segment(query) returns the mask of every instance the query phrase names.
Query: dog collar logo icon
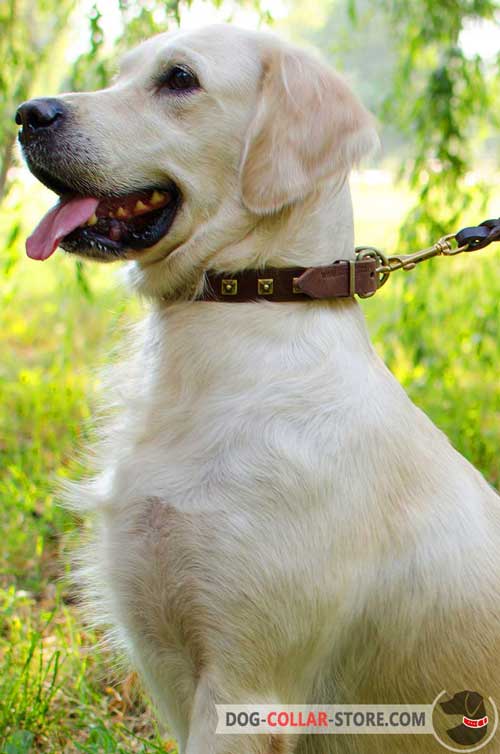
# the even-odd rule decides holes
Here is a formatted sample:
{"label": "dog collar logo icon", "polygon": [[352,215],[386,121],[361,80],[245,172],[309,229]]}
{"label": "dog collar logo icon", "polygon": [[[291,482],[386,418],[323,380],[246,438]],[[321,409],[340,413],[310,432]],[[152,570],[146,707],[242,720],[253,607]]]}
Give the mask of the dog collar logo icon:
{"label": "dog collar logo icon", "polygon": [[478,691],[465,690],[457,693],[452,696],[445,691],[441,692],[433,704],[434,713],[438,713],[440,720],[436,722],[436,715],[433,716],[434,734],[438,741],[448,750],[458,752],[475,752],[484,747],[495,735],[498,725],[498,714],[496,706],[491,697],[485,698]]}
{"label": "dog collar logo icon", "polygon": [[478,692],[470,691],[464,691],[456,694],[451,700],[439,703],[444,712],[449,715],[462,715],[462,723],[446,731],[448,735],[456,744],[474,746],[487,736],[488,723],[488,719],[483,697]]}

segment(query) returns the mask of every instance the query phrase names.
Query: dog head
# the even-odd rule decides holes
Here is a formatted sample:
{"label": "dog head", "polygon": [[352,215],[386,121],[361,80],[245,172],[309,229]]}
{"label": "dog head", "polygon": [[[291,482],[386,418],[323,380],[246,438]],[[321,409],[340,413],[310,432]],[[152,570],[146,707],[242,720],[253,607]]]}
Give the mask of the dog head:
{"label": "dog head", "polygon": [[69,252],[104,261],[133,258],[146,267],[183,255],[183,268],[205,268],[221,243],[240,240],[264,217],[271,218],[303,200],[321,183],[345,176],[353,164],[373,146],[376,139],[371,118],[340,78],[314,57],[268,34],[247,31],[219,24],[195,32],[163,34],[146,41],[124,58],[119,75],[109,88],[89,93],[71,93],[48,99],[33,99],[21,105],[15,118],[22,127],[18,138],[30,170],[60,197],[59,203],[41,222],[28,243],[28,253],[34,258],[46,259],[58,245]]}

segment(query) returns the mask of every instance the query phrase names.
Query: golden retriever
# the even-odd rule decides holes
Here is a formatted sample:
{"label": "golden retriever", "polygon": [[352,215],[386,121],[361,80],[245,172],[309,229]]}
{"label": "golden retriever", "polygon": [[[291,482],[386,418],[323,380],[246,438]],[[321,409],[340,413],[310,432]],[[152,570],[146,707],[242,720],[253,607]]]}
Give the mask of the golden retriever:
{"label": "golden retriever", "polygon": [[139,670],[162,717],[173,727],[182,754],[432,754],[444,748],[429,735],[215,735],[216,703],[258,703],[431,703],[444,688],[450,693],[470,690],[500,701],[500,498],[407,396],[373,350],[356,300],[227,303],[195,300],[209,270],[232,273],[249,268],[325,265],[355,255],[348,171],[376,142],[373,121],[342,79],[317,58],[270,35],[219,25],[192,32],[165,34],[146,41],[124,58],[117,80],[104,90],[29,101],[19,108],[20,141],[30,170],[63,198],[28,239],[29,256],[45,260],[59,244],[67,252],[104,261],[129,260],[130,285],[151,300],[151,311],[138,333],[135,355],[114,372],[105,397],[114,410],[97,455],[100,471],[73,491],[71,504],[96,514],[96,533],[83,570],[96,611]]}

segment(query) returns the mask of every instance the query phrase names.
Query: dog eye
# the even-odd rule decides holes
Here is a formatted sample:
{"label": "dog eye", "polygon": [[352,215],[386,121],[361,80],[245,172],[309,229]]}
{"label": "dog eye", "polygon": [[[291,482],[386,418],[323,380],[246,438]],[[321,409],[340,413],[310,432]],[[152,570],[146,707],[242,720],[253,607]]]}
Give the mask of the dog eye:
{"label": "dog eye", "polygon": [[199,82],[195,74],[187,67],[176,65],[171,68],[161,82],[162,88],[166,88],[173,91],[187,91],[199,88]]}

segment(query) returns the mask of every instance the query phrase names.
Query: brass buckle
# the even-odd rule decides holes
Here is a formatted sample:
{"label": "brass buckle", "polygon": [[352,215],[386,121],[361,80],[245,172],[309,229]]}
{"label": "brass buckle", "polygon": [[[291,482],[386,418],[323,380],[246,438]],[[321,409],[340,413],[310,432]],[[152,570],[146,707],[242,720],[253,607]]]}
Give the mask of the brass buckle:
{"label": "brass buckle", "polygon": [[388,264],[388,259],[382,252],[374,247],[356,247],[356,261],[361,261],[365,259],[374,259],[378,264],[376,269],[377,279],[377,286],[376,290],[366,294],[358,293],[359,298],[370,298],[380,288],[387,282],[390,272],[386,271],[385,268]]}

